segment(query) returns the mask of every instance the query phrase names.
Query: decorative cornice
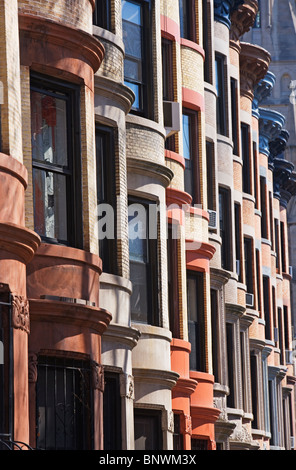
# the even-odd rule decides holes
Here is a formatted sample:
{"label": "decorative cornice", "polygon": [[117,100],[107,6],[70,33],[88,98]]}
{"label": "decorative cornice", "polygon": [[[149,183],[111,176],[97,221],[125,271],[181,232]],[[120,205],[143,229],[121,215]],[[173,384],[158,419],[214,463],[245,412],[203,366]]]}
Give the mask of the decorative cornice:
{"label": "decorative cornice", "polygon": [[0,249],[6,251],[19,258],[24,264],[28,264],[35,254],[37,249],[41,242],[40,237],[34,232],[24,227],[9,223],[0,223]]}
{"label": "decorative cornice", "polygon": [[48,42],[67,49],[76,53],[79,51],[84,58],[89,62],[94,72],[98,70],[104,57],[105,50],[102,44],[92,35],[81,30],[67,26],[57,21],[54,21],[44,18],[26,14],[19,14],[19,26],[21,31],[33,40],[43,43]]}
{"label": "decorative cornice", "polygon": [[159,163],[153,162],[146,160],[129,157],[127,160],[127,166],[128,172],[133,173],[142,174],[147,176],[148,174],[152,178],[156,180],[160,180],[160,181],[164,187],[167,187],[173,178],[174,174],[172,170],[168,167]]}
{"label": "decorative cornice", "polygon": [[243,4],[243,0],[214,0],[214,17],[215,21],[216,21],[223,24],[229,28],[230,28],[231,22],[231,15],[238,7],[242,2]]}
{"label": "decorative cornice", "polygon": [[247,33],[254,23],[258,9],[258,0],[244,0],[242,4],[239,4],[237,8],[233,10],[231,16],[230,39],[230,45],[237,47],[240,51],[239,39],[243,34]]}
{"label": "decorative cornice", "polygon": [[254,91],[254,97],[252,105],[252,110],[253,116],[257,117],[259,120],[259,109],[258,109],[261,102],[265,99],[270,96],[276,80],[276,77],[272,72],[268,71],[267,72],[264,78],[260,80],[258,84],[255,86]]}
{"label": "decorative cornice", "polygon": [[271,57],[268,51],[259,46],[247,43],[241,42],[240,44],[241,48],[240,57],[240,79],[241,95],[247,97],[253,101],[254,95],[254,88],[259,82],[266,74],[270,63]]}
{"label": "decorative cornice", "polygon": [[274,110],[267,108],[258,108],[259,114],[259,152],[269,157],[270,152],[269,145],[270,141],[274,140],[279,134],[282,128],[285,123],[285,117],[281,114]]}

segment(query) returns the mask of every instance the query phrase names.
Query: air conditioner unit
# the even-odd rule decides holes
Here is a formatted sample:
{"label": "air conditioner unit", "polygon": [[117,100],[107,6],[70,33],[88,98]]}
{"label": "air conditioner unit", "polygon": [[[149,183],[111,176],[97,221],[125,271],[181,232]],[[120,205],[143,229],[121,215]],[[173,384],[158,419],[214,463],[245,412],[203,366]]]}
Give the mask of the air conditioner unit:
{"label": "air conditioner unit", "polygon": [[209,218],[209,228],[213,229],[217,229],[217,212],[213,210],[208,210]]}
{"label": "air conditioner unit", "polygon": [[246,293],[246,306],[249,307],[253,307],[254,305],[254,295],[249,293]]}
{"label": "air conditioner unit", "polygon": [[278,328],[276,327],[274,327],[274,341],[277,342],[278,342],[279,338],[278,332]]}
{"label": "air conditioner unit", "polygon": [[166,137],[168,137],[174,134],[179,131],[180,131],[180,104],[177,102],[168,101],[164,101],[163,103],[164,121],[164,125],[166,133]]}
{"label": "air conditioner unit", "polygon": [[236,273],[239,277],[240,273],[240,260],[236,260]]}
{"label": "air conditioner unit", "polygon": [[290,445],[291,449],[294,449],[295,447],[295,438],[294,436],[290,436]]}

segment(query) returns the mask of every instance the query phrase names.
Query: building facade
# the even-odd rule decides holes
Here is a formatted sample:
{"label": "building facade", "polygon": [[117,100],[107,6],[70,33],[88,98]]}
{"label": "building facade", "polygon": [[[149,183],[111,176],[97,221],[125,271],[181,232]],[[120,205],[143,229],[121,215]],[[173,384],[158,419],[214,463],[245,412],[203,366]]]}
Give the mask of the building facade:
{"label": "building facade", "polygon": [[0,305],[2,360],[0,367],[0,443],[5,448],[128,450],[253,450],[293,448],[295,432],[295,378],[293,366],[292,316],[287,207],[294,187],[293,164],[282,155],[289,141],[288,119],[278,111],[263,107],[262,102],[274,86],[270,52],[265,48],[242,41],[258,17],[258,0],[131,0],[30,1],[0,0],[0,79],[2,83],[0,177]]}

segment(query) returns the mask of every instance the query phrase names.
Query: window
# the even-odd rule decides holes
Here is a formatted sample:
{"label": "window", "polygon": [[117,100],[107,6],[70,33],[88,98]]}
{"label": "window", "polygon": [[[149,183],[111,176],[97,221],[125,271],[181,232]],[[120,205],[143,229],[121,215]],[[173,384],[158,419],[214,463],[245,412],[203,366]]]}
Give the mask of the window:
{"label": "window", "polygon": [[271,249],[274,250],[274,226],[273,209],[273,198],[272,193],[273,192],[269,191],[269,217],[270,233]]}
{"label": "window", "polygon": [[222,242],[221,249],[221,260],[222,268],[231,271],[232,269],[232,246],[231,215],[230,196],[230,192],[228,189],[220,187],[219,190],[219,207],[220,229],[220,234]]}
{"label": "window", "polygon": [[263,276],[263,288],[264,308],[265,329],[265,335],[266,339],[271,340],[271,319],[270,298],[270,286],[269,277],[267,276]]}
{"label": "window", "polygon": [[280,242],[279,237],[280,239],[279,232],[279,220],[275,218],[274,221],[274,228],[275,246],[276,264],[276,268],[278,272],[280,265]]}
{"label": "window", "polygon": [[184,109],[183,112],[183,155],[185,159],[184,186],[185,191],[192,196],[193,204],[200,204],[200,184],[199,180],[200,176],[199,167],[198,142],[198,114],[193,111]]}
{"label": "window", "polygon": [[245,283],[247,288],[247,292],[250,293],[254,293],[253,276],[253,243],[251,238],[244,237],[244,246],[245,268]]}
{"label": "window", "polygon": [[161,419],[161,411],[155,410],[147,410],[135,409],[134,412],[135,443],[135,450],[162,450],[162,442]]}
{"label": "window", "polygon": [[42,240],[51,243],[59,243],[82,248],[81,174],[80,155],[78,109],[78,101],[79,93],[77,88],[69,84],[58,82],[38,76],[32,75],[31,80],[31,120],[34,209],[34,219],[35,231],[41,236]]}
{"label": "window", "polygon": [[217,98],[216,110],[217,130],[218,134],[227,136],[227,116],[226,112],[227,108],[226,92],[225,69],[225,57],[219,54],[216,54],[215,59],[216,84]]}
{"label": "window", "polygon": [[150,43],[151,31],[149,27],[150,21],[150,3],[144,0],[137,2],[126,0],[122,1],[122,16],[123,40],[125,48],[124,71],[124,77],[126,85],[130,87],[136,96],[131,111],[149,118],[150,112],[150,104],[151,100],[148,99],[148,93],[150,84],[151,72],[148,70],[152,62],[150,59]]}
{"label": "window", "polygon": [[178,226],[170,225],[168,227],[168,238],[167,242],[168,262],[168,289],[169,311],[170,330],[171,330],[173,338],[180,338],[179,311],[179,298],[178,275],[179,277],[178,268],[178,241],[176,231]]}
{"label": "window", "polygon": [[250,162],[251,164],[250,147],[250,130],[248,125],[244,123],[241,123],[241,139],[242,151],[243,173],[243,192],[251,194],[251,169]]}
{"label": "window", "polygon": [[258,209],[259,208],[258,201],[258,183],[257,179],[258,175],[257,167],[258,155],[257,148],[257,144],[254,140],[253,143],[253,164],[254,182],[254,192],[255,204],[255,208]]}
{"label": "window", "polygon": [[206,148],[207,170],[207,191],[208,209],[211,210],[215,210],[216,206],[215,199],[215,169],[214,148],[214,144],[211,142],[207,140],[206,143]]}
{"label": "window", "polygon": [[103,271],[109,273],[116,274],[117,271],[116,266],[116,241],[115,237],[116,231],[116,220],[115,213],[116,209],[115,196],[115,167],[113,143],[114,139],[114,134],[111,128],[96,125],[96,146],[97,190],[97,197],[99,224],[99,253],[103,263]]}
{"label": "window", "polygon": [[266,182],[266,178],[264,177],[260,177],[260,188],[261,208],[261,234],[262,238],[267,239],[268,237],[268,225],[267,206],[267,191],[266,186],[267,188]]}
{"label": "window", "polygon": [[95,9],[93,15],[93,24],[102,28],[109,30],[111,30],[111,0],[96,0],[95,5]]}
{"label": "window", "polygon": [[237,272],[239,282],[242,282],[242,269],[241,264],[242,260],[241,251],[241,208],[240,204],[236,203],[235,203],[234,207],[235,213],[235,240],[236,262],[236,274]]}
{"label": "window", "polygon": [[262,312],[262,298],[261,300],[262,291],[260,279],[261,279],[261,271],[260,254],[260,250],[258,249],[256,249],[256,268],[257,288],[257,307],[261,318]]}
{"label": "window", "polygon": [[205,52],[204,69],[204,81],[208,83],[212,83],[212,67],[210,66],[211,52],[211,33],[210,35],[211,28],[209,23],[210,19],[208,8],[208,4],[207,0],[202,0],[203,16],[203,48]]}
{"label": "window", "polygon": [[233,147],[233,151],[234,155],[239,155],[239,150],[238,121],[239,123],[238,114],[238,99],[237,82],[238,81],[233,78],[231,78],[231,102],[232,124],[232,133]]}
{"label": "window", "polygon": [[203,284],[204,282],[202,273],[187,272],[187,298],[188,320],[188,326],[189,342],[191,343],[190,364],[190,369],[205,372],[205,347],[204,302],[204,295]]}
{"label": "window", "polygon": [[227,406],[234,409],[236,405],[235,400],[235,368],[234,370],[235,364],[234,355],[235,351],[234,344],[234,324],[226,322],[226,329],[227,351],[227,361],[228,379],[229,393],[227,396]]}
{"label": "window", "polygon": [[37,448],[47,450],[91,450],[93,447],[93,425],[92,418],[93,412],[91,382],[91,374],[90,363],[86,361],[75,360],[68,358],[60,358],[45,356],[40,356],[38,360],[38,376],[36,393],[38,422],[37,420],[36,438]]}
{"label": "window", "polygon": [[158,313],[158,268],[157,243],[158,223],[157,204],[146,200],[138,200],[133,198],[129,198],[129,208],[128,212],[129,220],[129,248],[130,270],[130,278],[133,285],[133,290],[131,298],[131,312],[132,320],[138,322],[152,324],[157,326],[159,322]]}
{"label": "window", "polygon": [[215,378],[215,382],[220,382],[220,377],[219,360],[220,358],[219,349],[219,302],[218,297],[219,291],[214,289],[210,289],[211,305],[211,316],[212,322],[211,320],[212,330],[212,346],[213,368],[213,373]]}
{"label": "window", "polygon": [[162,38],[162,72],[163,94],[163,101],[174,101],[174,88],[173,65],[173,42],[165,38]]}
{"label": "window", "polygon": [[258,415],[259,417],[258,398],[258,373],[257,356],[255,352],[251,350],[250,361],[250,365],[251,371],[250,369],[251,381],[251,386],[252,408],[253,418],[252,427],[254,429],[258,429],[259,420]]}
{"label": "window", "polygon": [[[10,353],[12,344],[12,340],[9,328],[10,305],[11,301],[9,293],[0,292],[0,297],[0,434],[12,434],[13,429],[11,429],[12,423],[11,424],[10,414],[13,408],[13,362]],[[6,450],[6,447],[0,444],[0,450]]]}
{"label": "window", "polygon": [[280,222],[281,240],[281,262],[282,272],[285,273],[286,273],[287,269],[286,259],[285,244],[285,229],[284,222]]}
{"label": "window", "polygon": [[174,451],[179,450],[183,450],[183,436],[181,432],[181,415],[179,414],[174,413],[174,426],[173,443],[173,447]]}
{"label": "window", "polygon": [[115,373],[104,371],[104,383],[103,406],[104,443],[104,450],[122,450],[121,435],[121,401],[120,390],[119,375]]}
{"label": "window", "polygon": [[278,345],[280,352],[280,364],[284,364],[285,347],[284,344],[284,333],[283,328],[282,313],[282,309],[278,307],[277,311],[278,313]]}
{"label": "window", "polygon": [[196,21],[195,4],[195,0],[179,0],[180,25],[180,32],[181,38],[183,38],[196,42]]}
{"label": "window", "polygon": [[200,439],[192,437],[191,442],[191,450],[193,451],[204,450],[208,450],[208,440],[206,439]]}

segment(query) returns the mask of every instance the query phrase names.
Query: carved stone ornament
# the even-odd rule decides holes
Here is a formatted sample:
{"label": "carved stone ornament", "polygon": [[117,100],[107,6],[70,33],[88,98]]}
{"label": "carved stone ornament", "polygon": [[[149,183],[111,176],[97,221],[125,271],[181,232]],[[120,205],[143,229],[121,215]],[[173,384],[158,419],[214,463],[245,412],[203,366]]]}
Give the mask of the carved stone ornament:
{"label": "carved stone ornament", "polygon": [[130,399],[134,400],[134,379],[132,375],[126,374],[121,374],[120,377],[120,392],[121,396]]}
{"label": "carved stone ornament", "polygon": [[28,370],[28,381],[31,383],[36,383],[37,381],[38,372],[37,371],[37,363],[38,365],[37,355],[34,353],[29,353]]}
{"label": "carved stone ornament", "polygon": [[173,433],[174,431],[174,414],[172,410],[164,410],[162,413],[162,429],[163,431],[167,431]]}
{"label": "carved stone ornament", "polygon": [[92,380],[93,388],[94,390],[98,390],[102,392],[104,391],[104,369],[102,365],[98,364],[94,361],[92,363]]}
{"label": "carved stone ornament", "polygon": [[28,333],[30,332],[29,306],[28,300],[24,296],[14,295],[12,297],[12,327],[23,330]]}
{"label": "carved stone ornament", "polygon": [[191,435],[192,435],[192,419],[190,415],[185,414],[184,416],[185,420],[185,433]]}
{"label": "carved stone ornament", "polygon": [[233,436],[232,436],[234,440],[239,441],[237,442],[249,443],[252,441],[252,437],[250,433],[248,431],[245,426],[241,425],[243,426],[240,429],[236,429],[234,432]]}

